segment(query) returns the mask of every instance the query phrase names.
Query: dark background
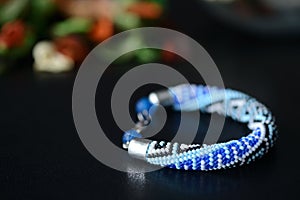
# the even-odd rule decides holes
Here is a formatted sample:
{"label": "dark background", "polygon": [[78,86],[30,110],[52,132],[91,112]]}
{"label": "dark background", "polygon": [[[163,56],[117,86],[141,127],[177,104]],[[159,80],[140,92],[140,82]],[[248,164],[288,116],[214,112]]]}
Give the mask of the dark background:
{"label": "dark background", "polygon": [[[165,169],[145,174],[134,174],[118,172],[105,166],[90,155],[81,142],[77,134],[72,117],[72,88],[76,73],[55,75],[47,74],[37,74],[31,71],[30,65],[20,63],[17,69],[0,78],[0,192],[1,199],[67,199],[211,199],[297,199],[298,187],[300,182],[298,145],[300,138],[298,131],[298,107],[296,103],[299,91],[300,37],[283,35],[270,36],[264,34],[246,31],[222,22],[203,10],[199,4],[193,3],[185,4],[171,3],[169,17],[174,23],[175,28],[192,37],[205,47],[216,63],[223,77],[226,87],[241,90],[255,97],[268,106],[276,116],[280,137],[275,147],[266,156],[254,163],[239,168],[210,172],[180,171]],[[100,124],[105,124],[109,131],[108,136],[115,143],[120,145],[122,132],[115,126],[107,109],[101,109],[101,105],[109,105],[109,97],[113,84],[107,83],[106,92],[108,96],[97,98],[97,105],[98,115],[108,116]],[[120,66],[114,66],[107,72],[105,80],[114,83],[121,73]],[[224,134],[244,130],[240,125],[228,120],[226,124]],[[166,127],[169,130],[176,129],[176,122],[180,116],[176,113],[169,113],[170,118]],[[136,96],[149,93],[150,87],[143,87]],[[188,75],[189,67],[186,67],[187,76],[193,81],[198,81],[192,74]],[[181,69],[188,65],[183,63]],[[207,124],[204,119],[203,127]]]}

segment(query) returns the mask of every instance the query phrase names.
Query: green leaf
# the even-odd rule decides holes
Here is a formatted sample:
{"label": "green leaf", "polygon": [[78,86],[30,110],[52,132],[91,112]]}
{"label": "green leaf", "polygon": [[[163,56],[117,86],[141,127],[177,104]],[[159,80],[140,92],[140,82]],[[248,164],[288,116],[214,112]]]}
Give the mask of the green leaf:
{"label": "green leaf", "polygon": [[31,0],[32,11],[35,13],[43,13],[43,15],[49,15],[47,14],[52,13],[55,8],[55,4],[54,4],[53,0]]}
{"label": "green leaf", "polygon": [[115,17],[114,21],[115,21],[116,26],[122,30],[126,30],[135,28],[140,27],[141,23],[140,17],[132,13],[127,13],[123,12],[125,13],[121,13]]}
{"label": "green leaf", "polygon": [[44,19],[45,20],[54,13],[56,7],[53,1],[54,0],[31,0],[30,20],[30,21],[37,22],[41,22],[45,23]]}
{"label": "green leaf", "polygon": [[167,5],[167,1],[169,0],[151,0],[149,1],[154,2],[163,6],[164,7]]}
{"label": "green leaf", "polygon": [[0,56],[2,56],[6,54],[7,50],[6,46],[1,44],[0,45]]}
{"label": "green leaf", "polygon": [[139,61],[143,63],[151,62],[154,61],[158,60],[160,56],[160,52],[158,50],[154,49],[141,49],[136,52],[136,54],[138,61]]}
{"label": "green leaf", "polygon": [[10,53],[10,56],[13,57],[18,58],[22,57],[26,55],[30,55],[32,49],[34,44],[35,44],[36,40],[36,39],[35,35],[31,33],[27,33],[25,37],[25,40],[22,46],[14,48]]}
{"label": "green leaf", "polygon": [[83,18],[79,18],[75,17],[77,18],[70,18],[64,21],[57,24],[53,27],[53,33],[54,35],[59,37],[64,36],[71,34],[83,34],[89,32],[92,26],[92,21],[89,19]]}
{"label": "green leaf", "polygon": [[15,20],[21,16],[25,9],[28,4],[29,0],[10,0],[1,8],[0,13],[0,24],[2,24],[11,21]]}

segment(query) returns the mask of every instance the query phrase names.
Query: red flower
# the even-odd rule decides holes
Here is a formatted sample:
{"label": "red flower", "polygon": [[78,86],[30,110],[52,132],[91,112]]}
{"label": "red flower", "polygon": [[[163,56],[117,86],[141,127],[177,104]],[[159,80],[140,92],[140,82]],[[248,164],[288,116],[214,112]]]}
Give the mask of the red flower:
{"label": "red flower", "polygon": [[164,45],[164,50],[166,50],[162,52],[162,59],[167,62],[172,62],[176,60],[177,59],[178,59],[177,55],[174,53],[173,52],[175,49],[174,43],[173,45],[170,41],[167,41]]}
{"label": "red flower", "polygon": [[17,47],[22,45],[24,41],[26,32],[26,28],[25,24],[21,21],[13,21],[15,22],[11,22],[4,24],[1,30],[0,35],[0,44],[2,44],[6,46],[6,48],[10,48]]}
{"label": "red flower", "polygon": [[62,37],[55,40],[54,42],[57,50],[61,53],[67,56],[73,60],[78,64],[79,64],[84,60],[88,53],[88,48],[87,46],[79,37],[75,36],[65,36],[67,37]]}

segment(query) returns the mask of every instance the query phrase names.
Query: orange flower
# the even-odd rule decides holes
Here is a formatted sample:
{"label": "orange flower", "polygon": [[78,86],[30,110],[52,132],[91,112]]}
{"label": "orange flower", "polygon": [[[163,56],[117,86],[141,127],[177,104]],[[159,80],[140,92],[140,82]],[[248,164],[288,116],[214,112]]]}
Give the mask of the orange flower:
{"label": "orange flower", "polygon": [[77,64],[82,62],[84,60],[88,53],[88,48],[86,44],[78,37],[74,36],[65,36],[67,37],[62,37],[55,40],[54,42],[57,50],[61,53],[72,59],[73,61],[77,63]]}
{"label": "orange flower", "polygon": [[113,22],[109,19],[105,17],[101,17],[95,24],[92,29],[90,35],[91,40],[95,42],[101,42],[106,39],[113,35],[114,31],[114,29]]}
{"label": "orange flower", "polygon": [[134,3],[128,7],[127,11],[130,12],[134,13],[138,15],[142,18],[149,19],[155,19],[159,18],[162,14],[162,9],[160,5],[156,3],[152,2],[136,2],[138,3]]}
{"label": "orange flower", "polygon": [[13,21],[15,22],[11,22],[4,24],[1,30],[0,35],[0,43],[4,44],[7,47],[5,48],[10,48],[20,46],[23,44],[25,38],[26,30],[25,24],[21,21]]}

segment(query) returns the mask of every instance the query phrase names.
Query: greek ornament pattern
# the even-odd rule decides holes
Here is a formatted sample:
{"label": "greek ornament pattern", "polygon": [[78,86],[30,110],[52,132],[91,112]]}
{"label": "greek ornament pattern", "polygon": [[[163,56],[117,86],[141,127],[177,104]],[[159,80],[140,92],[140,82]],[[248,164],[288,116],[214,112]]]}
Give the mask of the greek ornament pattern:
{"label": "greek ornament pattern", "polygon": [[223,143],[219,143],[210,145],[202,144],[193,144],[189,145],[162,141],[153,141],[149,144],[146,156],[147,162],[165,167],[188,170],[200,170],[204,171],[222,169],[234,167],[249,163],[261,157],[268,152],[269,148],[273,146],[277,136],[277,131],[274,118],[270,111],[262,104],[253,98],[243,93],[234,90],[226,89],[221,89],[214,87],[192,85],[192,86],[182,85],[169,89],[174,98],[174,109],[177,110],[189,111],[199,109],[203,112],[211,113],[216,112],[231,118],[242,123],[246,123],[252,132],[246,136],[237,140],[233,140]]}

